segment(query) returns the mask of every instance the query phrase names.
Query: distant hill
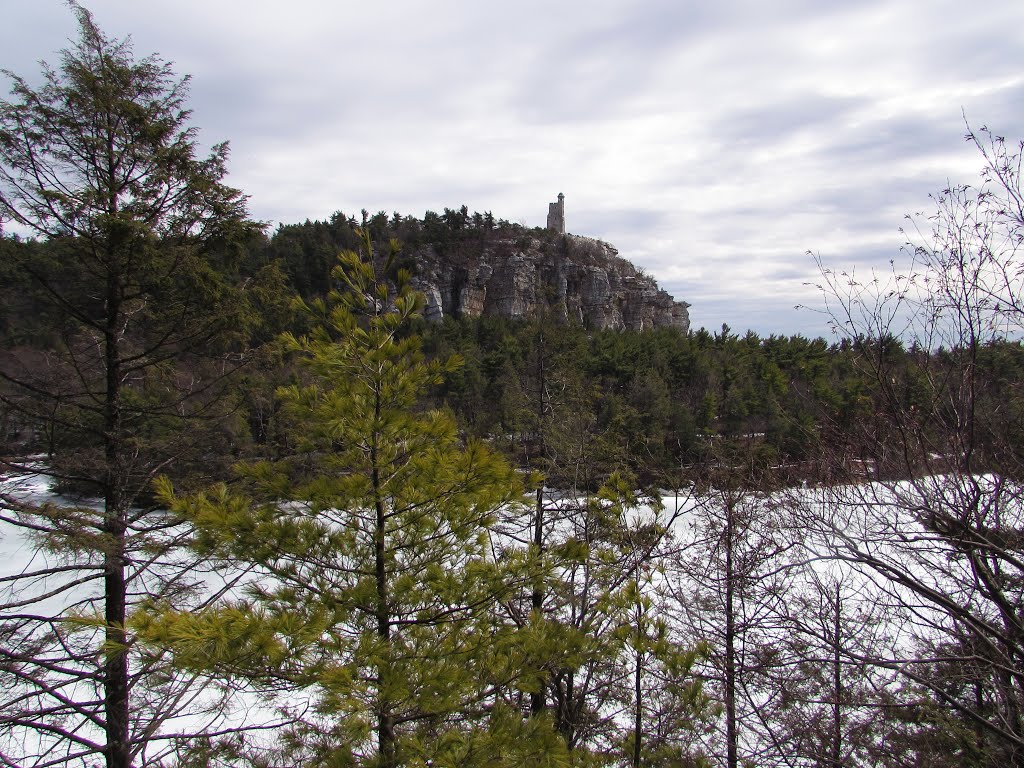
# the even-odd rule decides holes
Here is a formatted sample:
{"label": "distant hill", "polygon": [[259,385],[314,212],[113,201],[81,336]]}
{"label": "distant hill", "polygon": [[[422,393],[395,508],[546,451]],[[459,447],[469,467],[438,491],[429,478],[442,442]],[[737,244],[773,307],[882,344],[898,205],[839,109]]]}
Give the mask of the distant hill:
{"label": "distant hill", "polygon": [[590,327],[639,330],[665,326],[689,330],[688,303],[677,301],[658,286],[655,280],[620,256],[614,247],[599,240],[540,228],[528,228],[495,218],[489,213],[472,213],[464,207],[458,210],[446,209],[442,215],[428,210],[423,219],[380,213],[357,220],[338,212],[328,221],[283,226],[271,237],[270,254],[282,260],[294,285],[304,294],[323,293],[329,288],[329,272],[338,248],[356,248],[355,228],[365,226],[377,244],[397,239],[401,245],[399,265],[411,271],[415,287],[427,296],[427,318],[492,316],[523,318],[543,314]]}

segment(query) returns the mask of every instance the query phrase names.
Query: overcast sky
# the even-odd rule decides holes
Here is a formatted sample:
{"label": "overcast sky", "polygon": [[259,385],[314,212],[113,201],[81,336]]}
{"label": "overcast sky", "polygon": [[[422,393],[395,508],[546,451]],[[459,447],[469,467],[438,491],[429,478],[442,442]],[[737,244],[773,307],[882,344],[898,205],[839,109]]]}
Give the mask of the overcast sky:
{"label": "overcast sky", "polygon": [[[451,0],[174,0],[85,0],[100,27],[111,37],[131,36],[137,56],[157,53],[191,78],[191,105],[204,142],[231,141],[230,182],[250,195],[250,213],[274,226],[368,209],[416,215],[462,206],[531,226],[544,226],[548,202],[564,192],[568,231],[606,240],[678,299],[690,302],[693,327],[828,335],[821,317],[794,304],[818,306],[812,250],[831,266],[865,269],[899,258],[904,214],[929,210],[928,195],[953,182],[974,182],[981,162],[964,138],[964,114],[975,128],[986,125],[1014,140],[1024,136],[1024,1],[992,0],[975,8],[960,0],[864,0],[826,3],[815,0],[693,0],[458,2]],[[53,64],[76,33],[75,19],[61,0],[4,0],[0,66],[36,81],[41,59]]]}

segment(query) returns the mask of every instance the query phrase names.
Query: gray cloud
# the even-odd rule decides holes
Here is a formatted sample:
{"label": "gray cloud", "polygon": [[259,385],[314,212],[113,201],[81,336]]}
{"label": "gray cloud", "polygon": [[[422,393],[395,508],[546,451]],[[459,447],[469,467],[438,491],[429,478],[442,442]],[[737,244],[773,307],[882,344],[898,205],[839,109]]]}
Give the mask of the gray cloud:
{"label": "gray cloud", "polygon": [[[890,0],[824,5],[813,0],[699,2],[678,0],[523,2],[510,6],[405,0],[339,5],[320,0],[222,0],[148,4],[117,0],[85,0],[106,32],[118,38],[131,33],[137,54],[155,51],[192,76],[192,103],[203,141],[232,141],[231,181],[250,194],[253,214],[262,220],[290,222],[364,208],[416,214],[461,205],[532,225],[543,225],[547,201],[564,191],[570,231],[606,239],[691,307],[695,325],[816,335],[828,332],[818,316],[791,307],[817,302],[810,249],[832,264],[884,265],[899,254],[904,213],[929,209],[928,195],[952,180],[973,181],[980,161],[964,141],[963,109],[972,123],[1011,133],[1024,122],[1024,78],[1018,67],[1024,43],[1024,5],[992,4],[982,13],[952,0],[913,4]],[[40,57],[52,62],[76,29],[62,0],[15,0],[0,31],[1,66],[34,77]]]}

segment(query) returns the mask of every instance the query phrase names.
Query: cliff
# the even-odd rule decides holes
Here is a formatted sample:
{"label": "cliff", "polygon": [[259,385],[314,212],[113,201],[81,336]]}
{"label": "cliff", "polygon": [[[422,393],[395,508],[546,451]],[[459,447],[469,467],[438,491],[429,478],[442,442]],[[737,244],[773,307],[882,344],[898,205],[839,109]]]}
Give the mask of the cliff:
{"label": "cliff", "polygon": [[465,241],[445,247],[442,254],[436,244],[422,244],[404,254],[404,261],[412,267],[415,287],[427,296],[427,318],[493,315],[521,318],[545,315],[594,327],[637,330],[668,326],[689,330],[688,303],[676,301],[651,278],[619,256],[616,249],[600,240],[539,230],[521,230],[517,235],[492,237],[478,244]]}
{"label": "cliff", "polygon": [[603,241],[565,233],[564,196],[560,195],[557,203],[549,205],[548,229],[530,228],[485,214],[445,208],[442,215],[428,210],[422,219],[410,216],[363,213],[361,222],[338,211],[327,221],[307,221],[301,224],[281,225],[267,244],[266,259],[278,262],[299,294],[305,298],[324,295],[334,287],[331,275],[339,250],[358,250],[362,245],[361,231],[369,232],[379,259],[389,250],[386,244],[396,240],[400,249],[395,267],[409,269],[415,286],[427,296],[427,318],[495,316],[518,318],[546,317],[593,327],[638,330],[665,326],[689,330],[688,303],[675,301],[653,279],[618,255],[617,250]]}

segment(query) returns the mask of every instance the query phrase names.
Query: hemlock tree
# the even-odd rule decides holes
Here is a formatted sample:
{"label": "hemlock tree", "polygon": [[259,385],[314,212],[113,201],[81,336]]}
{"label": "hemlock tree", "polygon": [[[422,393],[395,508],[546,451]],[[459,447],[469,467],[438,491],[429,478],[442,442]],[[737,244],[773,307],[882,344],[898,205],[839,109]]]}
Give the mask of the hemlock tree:
{"label": "hemlock tree", "polygon": [[107,39],[84,8],[71,1],[81,34],[55,70],[45,65],[40,88],[11,73],[12,101],[0,101],[0,224],[11,224],[39,242],[4,250],[5,268],[31,287],[35,303],[51,322],[45,347],[16,348],[6,339],[0,358],[0,400],[7,415],[36,436],[27,446],[48,453],[44,471],[63,487],[100,500],[94,505],[42,506],[6,493],[0,506],[6,535],[32,540],[39,555],[21,571],[4,575],[0,597],[0,675],[5,693],[0,715],[4,760],[16,765],[91,764],[101,758],[112,768],[153,760],[161,740],[177,730],[171,719],[193,699],[191,682],[168,670],[159,655],[139,655],[125,625],[134,602],[156,592],[183,601],[189,596],[188,563],[171,554],[180,530],[174,520],[145,506],[147,490],[157,471],[168,471],[193,451],[197,433],[215,413],[225,366],[206,359],[243,325],[242,303],[213,264],[228,265],[235,245],[260,230],[247,220],[244,195],[222,183],[228,146],[216,145],[208,157],[200,157],[186,102],[188,82],[157,57],[135,59],[130,42]]}
{"label": "hemlock tree", "polygon": [[[491,555],[490,529],[503,506],[521,504],[521,486],[512,468],[479,441],[462,442],[450,414],[419,409],[418,402],[457,360],[427,364],[408,326],[423,308],[423,296],[410,290],[408,272],[399,271],[395,290],[376,275],[367,234],[363,254],[344,253],[333,277],[343,290],[310,307],[323,321],[311,336],[287,341],[301,359],[306,381],[281,391],[299,452],[288,460],[243,468],[251,496],[222,489],[175,500],[166,487],[168,502],[197,525],[197,549],[230,565],[242,563],[256,576],[244,591],[204,613],[156,615],[145,629],[151,638],[177,647],[180,664],[199,667],[214,663],[223,673],[311,706],[291,735],[289,761],[312,765],[344,765],[473,764],[529,758],[537,728],[495,700],[500,687],[514,684],[516,651],[514,631],[498,622],[493,606],[524,584],[525,554],[509,548],[499,563]],[[559,752],[548,728],[546,764],[554,764]]]}

